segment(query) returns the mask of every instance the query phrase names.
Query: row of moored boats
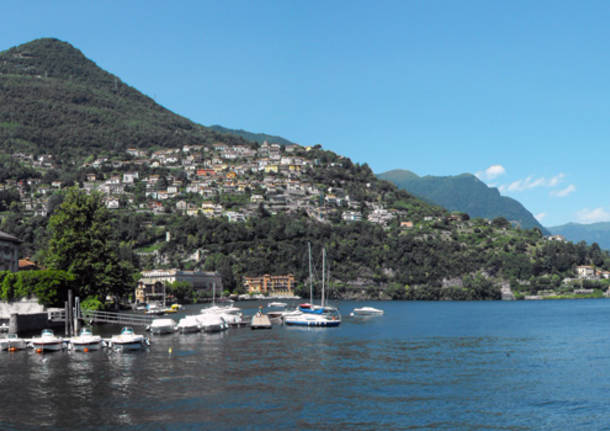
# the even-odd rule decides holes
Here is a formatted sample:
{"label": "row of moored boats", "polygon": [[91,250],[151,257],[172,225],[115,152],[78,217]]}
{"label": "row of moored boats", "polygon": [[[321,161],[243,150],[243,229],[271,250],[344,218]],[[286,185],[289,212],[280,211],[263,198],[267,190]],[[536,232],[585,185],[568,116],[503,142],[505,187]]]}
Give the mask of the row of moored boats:
{"label": "row of moored boats", "polygon": [[104,340],[100,335],[93,335],[89,328],[83,328],[78,336],[66,338],[56,336],[51,329],[44,329],[39,336],[33,337],[29,339],[19,337],[15,334],[10,334],[5,338],[0,339],[0,350],[15,351],[30,348],[39,353],[65,350],[66,349],[85,352],[99,350],[103,348],[111,348],[118,351],[139,350],[151,344],[148,337],[135,333],[133,329],[129,327],[124,327],[120,333]]}
{"label": "row of moored boats", "polygon": [[[0,350],[14,351],[31,348],[40,353],[68,349],[87,352],[108,348],[118,351],[126,351],[139,350],[151,344],[146,335],[136,334],[131,327],[124,327],[120,333],[105,339],[98,335],[94,335],[89,328],[83,328],[78,336],[64,338],[57,336],[49,329],[43,330],[40,336],[28,339],[20,338],[15,334],[10,334],[5,338],[0,338]],[[162,318],[154,319],[147,329],[153,334],[158,335],[179,332],[183,334],[201,332],[211,333],[224,331],[232,326],[246,326],[246,322],[240,308],[231,305],[225,306],[214,305],[203,309],[196,315],[187,315],[177,322],[170,318]],[[286,310],[288,304],[273,302],[267,306],[274,309],[263,314],[262,307],[252,318],[250,325],[253,329],[270,329],[273,324],[284,324],[288,326],[323,327],[337,327],[342,323],[341,314],[336,307],[328,305],[315,305],[308,303],[300,304],[295,310]],[[353,310],[349,316],[382,316],[384,311],[372,307],[361,307]]]}

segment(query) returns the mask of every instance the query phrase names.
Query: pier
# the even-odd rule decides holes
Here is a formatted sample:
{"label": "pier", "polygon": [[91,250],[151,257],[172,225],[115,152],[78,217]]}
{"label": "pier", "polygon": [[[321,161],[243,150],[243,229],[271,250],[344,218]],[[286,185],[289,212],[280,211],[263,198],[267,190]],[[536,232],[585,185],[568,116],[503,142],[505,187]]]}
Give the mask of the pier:
{"label": "pier", "polygon": [[[130,313],[125,313],[90,310],[84,310],[76,309],[75,318],[90,323],[105,323],[128,326],[149,326],[154,317],[148,316],[138,315]],[[48,320],[54,322],[66,322],[66,314],[65,310],[58,310],[56,311],[49,311],[48,316]]]}

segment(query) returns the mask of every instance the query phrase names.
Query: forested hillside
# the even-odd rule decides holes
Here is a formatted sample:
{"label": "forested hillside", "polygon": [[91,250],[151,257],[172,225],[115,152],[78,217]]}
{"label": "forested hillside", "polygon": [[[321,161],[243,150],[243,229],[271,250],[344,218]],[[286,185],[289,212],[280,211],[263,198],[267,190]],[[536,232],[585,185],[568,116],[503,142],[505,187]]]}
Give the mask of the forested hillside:
{"label": "forested hillside", "polygon": [[[357,164],[320,146],[306,147],[275,142],[275,137],[260,145],[258,135],[219,133],[170,112],[100,68],[69,44],[53,39],[40,39],[0,53],[0,229],[23,239],[22,254],[43,262],[53,261],[52,238],[49,222],[67,195],[86,202],[75,190],[94,197],[90,206],[103,209],[103,230],[112,246],[112,259],[135,269],[170,268],[215,270],[221,273],[225,290],[243,292],[243,276],[294,273],[301,290],[307,278],[307,242],[312,244],[317,263],[323,247],[329,255],[331,296],[409,299],[498,299],[501,287],[511,286],[518,295],[543,291],[570,292],[576,288],[606,289],[607,280],[576,280],[576,265],[591,265],[610,270],[610,257],[597,246],[548,241],[538,227],[527,229],[510,225],[514,217],[469,217],[464,211],[452,213],[377,178],[366,164]],[[472,197],[454,192],[455,204],[468,205]]]}
{"label": "forested hillside", "polygon": [[240,138],[225,134],[220,134],[173,113],[160,106],[151,99],[123,82],[117,77],[103,70],[70,44],[54,39],[39,39],[34,41],[0,52],[0,149],[6,153],[23,152],[37,155],[52,153],[65,163],[95,155],[101,155],[125,150],[129,147],[146,149],[173,148],[185,145],[208,144],[215,142],[244,142]]}

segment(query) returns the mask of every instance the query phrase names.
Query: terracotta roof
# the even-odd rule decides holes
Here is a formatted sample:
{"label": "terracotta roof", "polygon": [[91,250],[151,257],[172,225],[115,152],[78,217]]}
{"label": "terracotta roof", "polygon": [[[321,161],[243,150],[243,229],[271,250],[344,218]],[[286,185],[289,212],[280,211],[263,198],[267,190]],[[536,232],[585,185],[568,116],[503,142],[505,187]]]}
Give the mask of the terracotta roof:
{"label": "terracotta roof", "polygon": [[27,258],[23,258],[25,259],[19,259],[18,264],[18,266],[20,270],[27,269],[33,269],[38,268],[37,264]]}
{"label": "terracotta roof", "polygon": [[0,231],[0,241],[8,241],[16,243],[21,243],[22,241],[15,237],[11,235],[4,232]]}

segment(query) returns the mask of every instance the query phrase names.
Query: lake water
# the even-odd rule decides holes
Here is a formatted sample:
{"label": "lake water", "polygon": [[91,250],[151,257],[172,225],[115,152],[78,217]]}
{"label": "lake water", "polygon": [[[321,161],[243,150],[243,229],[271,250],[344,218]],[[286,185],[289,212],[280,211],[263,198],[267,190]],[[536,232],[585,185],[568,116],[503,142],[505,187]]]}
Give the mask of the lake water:
{"label": "lake water", "polygon": [[[0,354],[0,430],[72,429],[77,430],[219,430],[227,429],[396,430],[412,429],[541,430],[610,430],[610,343],[610,300],[565,300],[561,301],[499,302],[340,302],[344,321],[340,327],[307,329],[276,327],[269,331],[253,331],[247,328],[233,329],[218,335],[191,334],[152,337],[152,346],[145,352],[120,354],[111,352],[37,354],[31,351]],[[385,316],[366,320],[349,318],[349,310],[363,304],[385,309]],[[109,335],[118,328],[102,327],[95,330]]]}

